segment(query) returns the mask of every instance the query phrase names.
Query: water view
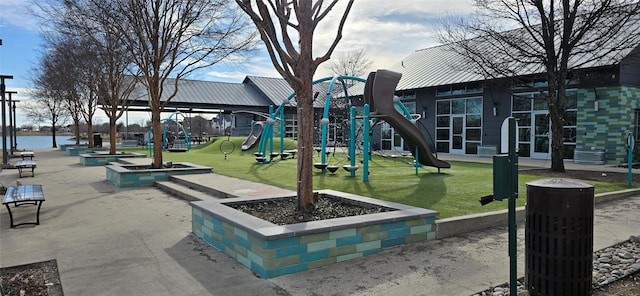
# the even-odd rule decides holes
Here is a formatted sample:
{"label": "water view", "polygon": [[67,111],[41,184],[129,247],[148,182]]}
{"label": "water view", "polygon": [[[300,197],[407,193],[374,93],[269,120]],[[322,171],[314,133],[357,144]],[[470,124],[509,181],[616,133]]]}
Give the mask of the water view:
{"label": "water view", "polygon": [[[29,149],[48,148],[52,148],[52,136],[17,136],[16,140],[17,144],[17,149]],[[62,144],[74,144],[75,142],[68,134],[63,136],[56,136],[56,143],[58,146]],[[7,148],[11,143],[10,139],[7,136],[6,141]],[[0,139],[0,147],[4,147],[4,142]]]}

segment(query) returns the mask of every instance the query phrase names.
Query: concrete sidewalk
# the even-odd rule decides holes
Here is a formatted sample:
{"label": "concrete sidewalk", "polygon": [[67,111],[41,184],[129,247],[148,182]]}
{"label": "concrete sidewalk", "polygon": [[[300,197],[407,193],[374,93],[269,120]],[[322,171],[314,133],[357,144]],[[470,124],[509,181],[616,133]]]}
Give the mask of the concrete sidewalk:
{"label": "concrete sidewalk", "polygon": [[[0,268],[53,259],[57,260],[65,295],[346,295],[468,295],[508,281],[507,228],[498,227],[445,239],[411,244],[387,250],[378,254],[308,271],[265,280],[254,276],[250,271],[191,234],[191,209],[186,202],[172,197],[155,188],[121,189],[107,183],[104,167],[86,167],[79,165],[78,157],[67,157],[63,152],[52,149],[36,150],[37,167],[35,177],[20,178],[22,184],[42,184],[46,198],[40,217],[41,225],[10,229],[7,209],[0,210]],[[631,235],[638,235],[640,196],[597,205],[595,221],[594,250],[625,240]],[[215,174],[203,182],[249,193],[273,191],[263,184],[218,178]],[[524,225],[519,225],[519,276],[524,275]],[[17,170],[3,170],[0,179],[7,186],[14,185],[19,176]],[[16,209],[16,220],[33,218],[35,210],[32,206]]]}

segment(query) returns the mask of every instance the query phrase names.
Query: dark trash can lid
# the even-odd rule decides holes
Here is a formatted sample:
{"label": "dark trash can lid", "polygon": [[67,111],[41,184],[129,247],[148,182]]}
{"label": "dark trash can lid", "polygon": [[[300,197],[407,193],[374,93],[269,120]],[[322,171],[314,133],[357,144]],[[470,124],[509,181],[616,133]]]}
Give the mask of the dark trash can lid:
{"label": "dark trash can lid", "polygon": [[566,178],[551,178],[547,179],[544,179],[532,181],[525,184],[528,186],[548,188],[564,188],[569,189],[576,188],[593,188],[594,186],[579,180],[572,179]]}

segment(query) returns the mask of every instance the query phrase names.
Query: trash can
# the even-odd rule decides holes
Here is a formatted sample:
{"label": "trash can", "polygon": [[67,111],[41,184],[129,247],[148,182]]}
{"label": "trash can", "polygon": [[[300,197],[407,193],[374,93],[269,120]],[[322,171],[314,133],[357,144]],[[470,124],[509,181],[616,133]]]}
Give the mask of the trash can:
{"label": "trash can", "polygon": [[93,136],[93,141],[94,147],[102,147],[102,138],[100,134],[98,133],[94,133]]}
{"label": "trash can", "polygon": [[593,244],[594,189],[592,185],[575,180],[559,178],[539,180],[527,183],[527,194],[525,236],[525,283],[530,295],[590,295],[592,282]]}

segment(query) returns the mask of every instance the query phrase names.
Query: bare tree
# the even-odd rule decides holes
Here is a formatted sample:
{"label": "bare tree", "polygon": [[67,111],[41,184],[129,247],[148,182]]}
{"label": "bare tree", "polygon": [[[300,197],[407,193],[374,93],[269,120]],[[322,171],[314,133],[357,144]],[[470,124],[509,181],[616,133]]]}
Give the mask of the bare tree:
{"label": "bare tree", "polygon": [[[300,156],[297,162],[298,171],[297,192],[300,208],[306,211],[311,210],[314,204],[313,193],[313,167],[311,161],[313,154],[314,113],[313,104],[313,77],[319,65],[329,59],[342,37],[342,32],[344,24],[352,6],[353,0],[348,2],[340,20],[334,40],[329,46],[325,54],[315,58],[313,56],[313,45],[314,33],[320,21],[324,19],[339,1],[333,0],[324,8],[324,1],[296,0],[292,1],[284,0],[258,1],[244,0],[236,0],[239,6],[249,15],[256,26],[265,45],[275,68],[293,89],[296,95],[298,123],[298,152]],[[289,33],[297,32],[297,43]]]}
{"label": "bare tree", "polygon": [[600,59],[610,57],[622,52],[629,52],[640,40],[640,35],[638,31],[640,6],[631,0],[544,1],[522,0],[511,1],[495,0],[474,0],[478,11],[475,18],[457,21],[453,26],[447,24],[441,36],[442,41],[449,44],[451,49],[466,57],[466,66],[475,65],[474,71],[489,78],[500,78],[509,77],[515,79],[527,74],[542,73],[548,83],[544,96],[548,105],[552,136],[551,143],[551,170],[559,172],[565,172],[563,159],[564,151],[563,136],[564,116],[566,108],[565,92],[570,81],[580,76],[580,69],[585,66],[597,64]]}
{"label": "bare tree", "polygon": [[130,52],[123,42],[122,32],[113,29],[113,16],[119,12],[116,1],[74,0],[63,0],[59,2],[36,2],[41,11],[47,16],[52,31],[65,38],[74,40],[76,46],[71,51],[70,67],[77,71],[65,75],[72,75],[80,82],[76,85],[74,99],[75,107],[78,112],[73,112],[74,121],[78,118],[84,118],[87,123],[90,147],[94,146],[92,135],[93,131],[93,118],[100,104],[111,124],[110,135],[110,154],[115,154],[117,137],[116,124],[117,120],[122,117],[128,105],[129,97],[135,86],[137,72],[137,67],[132,67],[133,61]]}
{"label": "bare tree", "polygon": [[[224,0],[185,0],[181,1],[167,0],[148,1],[144,0],[112,0],[115,13],[104,10],[104,14],[109,16],[111,28],[121,39],[133,59],[133,64],[140,72],[140,82],[145,86],[149,100],[153,133],[153,167],[157,168],[162,167],[162,132],[160,115],[164,108],[178,92],[180,79],[199,69],[213,65],[233,55],[244,53],[251,49],[255,39],[254,32],[247,30],[248,24],[243,16],[231,2]],[[168,78],[173,78],[173,89],[166,93],[164,86]]]}
{"label": "bare tree", "polygon": [[[80,125],[84,108],[81,91],[81,79],[82,64],[78,62],[82,60],[78,55],[83,49],[75,39],[68,36],[55,36],[49,35],[48,41],[49,47],[54,49],[52,58],[48,58],[43,61],[42,67],[46,67],[43,71],[48,74],[41,78],[51,79],[46,83],[55,89],[62,97],[63,106],[67,109],[67,113],[72,121],[74,126],[74,135],[76,144],[80,145]],[[52,74],[57,72],[57,75]]]}
{"label": "bare tree", "polygon": [[59,74],[61,70],[57,65],[57,61],[61,55],[59,47],[54,49],[44,54],[40,61],[40,66],[34,69],[34,84],[36,88],[34,95],[33,100],[23,105],[22,109],[28,119],[35,124],[41,126],[41,124],[47,122],[51,123],[52,143],[53,148],[57,148],[56,135],[57,128],[65,124],[69,114],[66,101],[70,95],[68,85],[63,76]]}
{"label": "bare tree", "polygon": [[365,50],[363,49],[359,49],[350,51],[339,57],[330,63],[330,68],[331,72],[335,75],[344,75],[358,77],[363,77],[369,73],[373,64],[373,62],[369,59]]}

